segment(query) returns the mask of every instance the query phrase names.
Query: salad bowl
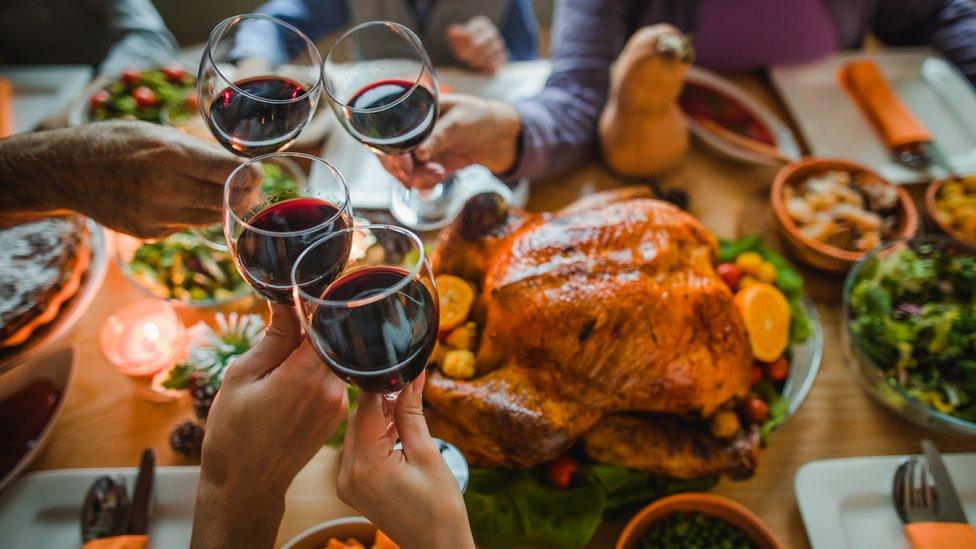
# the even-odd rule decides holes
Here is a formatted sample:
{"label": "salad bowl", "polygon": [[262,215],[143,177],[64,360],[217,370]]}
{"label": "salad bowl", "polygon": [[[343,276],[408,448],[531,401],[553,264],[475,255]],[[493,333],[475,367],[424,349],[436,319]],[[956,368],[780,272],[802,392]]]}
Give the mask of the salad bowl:
{"label": "salad bowl", "polygon": [[852,268],[846,279],[843,292],[843,336],[847,363],[864,389],[883,406],[919,426],[944,433],[976,436],[976,421],[972,420],[976,406],[976,363],[973,359],[973,339],[976,335],[976,308],[972,297],[976,291],[976,258],[946,236],[922,235],[910,240],[898,240],[884,244],[868,254]]}

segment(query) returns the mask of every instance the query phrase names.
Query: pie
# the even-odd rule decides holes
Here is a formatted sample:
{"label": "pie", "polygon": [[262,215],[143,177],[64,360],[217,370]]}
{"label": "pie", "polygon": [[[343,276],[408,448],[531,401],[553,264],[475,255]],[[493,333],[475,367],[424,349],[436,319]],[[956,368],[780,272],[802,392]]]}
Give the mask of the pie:
{"label": "pie", "polygon": [[16,346],[26,342],[33,332],[56,318],[63,304],[77,292],[91,259],[90,234],[83,217],[72,216],[44,219],[0,229],[0,349]]}

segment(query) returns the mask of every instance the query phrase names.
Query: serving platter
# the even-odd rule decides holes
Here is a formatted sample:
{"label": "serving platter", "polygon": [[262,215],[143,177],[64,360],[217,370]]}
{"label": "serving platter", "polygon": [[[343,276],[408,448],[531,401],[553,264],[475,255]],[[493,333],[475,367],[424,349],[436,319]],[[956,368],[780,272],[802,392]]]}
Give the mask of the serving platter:
{"label": "serving platter", "polygon": [[941,150],[955,169],[963,173],[976,170],[976,93],[970,83],[947,61],[928,48],[908,48],[839,53],[810,64],[790,67],[773,67],[770,71],[771,80],[783,98],[812,152],[816,156],[850,158],[867,165],[894,183],[905,184],[925,181],[940,175],[937,168],[928,173],[907,168],[895,162],[863,114],[838,83],[837,72],[843,65],[852,59],[868,59],[877,63],[888,82],[907,106],[933,135]]}
{"label": "serving platter", "polygon": [[74,351],[73,347],[66,347],[34,358],[26,367],[0,374],[0,401],[7,398],[35,383],[45,383],[54,388],[58,395],[58,399],[45,425],[37,436],[33,445],[22,455],[12,469],[0,478],[0,493],[13,482],[21,472],[28,468],[44,447],[49,439],[54,426],[64,407],[75,376]]}
{"label": "serving platter", "polygon": [[40,327],[22,344],[6,349],[0,350],[0,374],[37,355],[67,333],[78,322],[97,294],[106,276],[109,258],[108,241],[104,229],[89,218],[86,223],[90,236],[91,259],[87,270],[83,276],[77,293],[63,304],[58,315],[52,322]]}
{"label": "serving platter", "polygon": [[797,411],[812,387],[815,381],[820,368],[824,349],[824,336],[823,327],[816,308],[810,297],[805,295],[803,305],[811,326],[811,335],[804,342],[790,346],[791,357],[789,373],[783,388],[782,397],[788,404],[786,418],[790,418]]}
{"label": "serving platter", "polygon": [[[131,490],[135,483],[137,468],[93,468],[89,469],[56,470],[33,473],[24,476],[0,496],[0,539],[5,549],[27,549],[69,547],[79,547],[81,542],[80,513],[82,502],[89,487],[96,478],[105,475],[122,479]],[[149,528],[149,547],[158,548],[189,547],[196,494],[200,468],[193,466],[180,467],[161,467],[156,469],[155,502]]]}
{"label": "serving platter", "polygon": [[[895,469],[905,456],[878,456],[812,461],[802,466],[796,473],[794,488],[800,512],[811,546],[815,549],[834,549],[868,547],[883,547],[893,549],[908,549],[910,545],[892,503],[891,486]],[[976,453],[944,454],[944,460],[972,525],[976,514]]]}
{"label": "serving platter", "polygon": [[[764,125],[772,135],[776,148],[787,158],[798,159],[802,156],[799,145],[790,128],[768,108],[746,91],[729,80],[709,70],[692,65],[688,70],[685,80],[687,84],[696,84],[705,88],[712,89],[737,102]],[[692,134],[711,149],[729,158],[744,162],[766,165],[778,165],[779,161],[769,156],[742,148],[717,135],[687,114],[685,119]]]}

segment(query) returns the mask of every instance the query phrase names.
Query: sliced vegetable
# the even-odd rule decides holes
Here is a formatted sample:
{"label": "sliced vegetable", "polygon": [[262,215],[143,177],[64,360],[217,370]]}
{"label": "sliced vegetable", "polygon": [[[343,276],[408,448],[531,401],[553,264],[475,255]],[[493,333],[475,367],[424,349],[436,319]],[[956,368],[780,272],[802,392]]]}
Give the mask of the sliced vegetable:
{"label": "sliced vegetable", "polygon": [[141,83],[142,79],[142,74],[140,71],[133,69],[127,69],[122,72],[120,76],[120,80],[128,86],[133,87],[137,86]]}
{"label": "sliced vegetable", "polygon": [[133,97],[136,101],[137,105],[144,108],[155,106],[158,102],[156,95],[152,90],[144,86],[139,86],[133,92]]}
{"label": "sliced vegetable", "polygon": [[573,475],[579,470],[580,464],[576,459],[568,455],[563,455],[548,463],[546,467],[547,478],[552,486],[558,489],[565,489],[569,487],[572,481]]}

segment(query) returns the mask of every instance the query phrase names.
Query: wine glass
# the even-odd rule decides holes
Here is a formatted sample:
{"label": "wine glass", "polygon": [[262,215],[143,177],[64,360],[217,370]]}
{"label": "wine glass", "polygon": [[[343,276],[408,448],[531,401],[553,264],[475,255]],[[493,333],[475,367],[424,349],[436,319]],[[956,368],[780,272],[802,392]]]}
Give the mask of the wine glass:
{"label": "wine glass", "polygon": [[[424,370],[437,340],[439,321],[438,299],[432,271],[420,239],[409,230],[391,225],[365,225],[332,233],[314,243],[299,257],[292,270],[294,301],[306,333],[317,352],[338,376],[365,391],[381,394],[389,400],[395,400],[398,394]],[[334,281],[326,282],[314,259],[320,247],[328,250],[337,247],[336,242],[351,242],[350,258]]]}
{"label": "wine glass", "polygon": [[[329,163],[314,156],[292,152],[280,152],[256,157],[245,162],[229,176],[224,189],[224,236],[237,268],[246,282],[266,299],[281,304],[292,304],[291,270],[298,257],[312,244],[326,235],[340,232],[341,236],[305,255],[306,267],[316,269],[324,288],[342,269],[347,262],[352,236],[341,231],[353,225],[348,188],[340,173]],[[327,175],[317,179],[314,187],[309,184],[309,174],[312,169],[322,170]],[[302,163],[312,166],[308,171],[301,168]]]}
{"label": "wine glass", "polygon": [[272,17],[256,14],[234,16],[224,20],[213,29],[201,59],[197,83],[198,101],[201,112],[215,138],[234,154],[251,157],[283,150],[289,146],[309,123],[315,111],[322,86],[321,61],[317,48],[308,37],[292,25]]}
{"label": "wine glass", "polygon": [[[430,135],[438,116],[438,83],[431,61],[418,37],[408,28],[393,22],[375,21],[356,26],[341,36],[335,43],[326,57],[323,67],[326,95],[339,121],[352,136],[377,154],[396,155],[410,154]],[[432,188],[424,190],[410,189],[397,185],[392,188],[390,211],[399,222],[416,230],[432,230],[446,225],[459,211],[461,203],[452,177]]]}

